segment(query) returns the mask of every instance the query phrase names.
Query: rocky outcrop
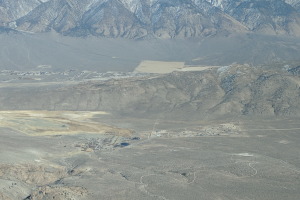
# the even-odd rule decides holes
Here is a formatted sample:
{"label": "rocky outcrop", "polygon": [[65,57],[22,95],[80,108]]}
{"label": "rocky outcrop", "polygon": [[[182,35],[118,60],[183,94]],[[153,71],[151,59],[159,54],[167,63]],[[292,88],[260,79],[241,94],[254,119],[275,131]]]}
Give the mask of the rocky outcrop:
{"label": "rocky outcrop", "polygon": [[85,188],[81,187],[68,186],[59,184],[60,180],[64,178],[72,176],[64,167],[60,166],[53,167],[53,166],[40,165],[25,163],[27,164],[0,164],[0,176],[1,180],[0,183],[1,187],[0,192],[0,198],[4,200],[21,199],[28,200],[37,199],[35,200],[50,199],[56,199],[60,200],[67,199],[82,199],[87,194],[87,190]]}

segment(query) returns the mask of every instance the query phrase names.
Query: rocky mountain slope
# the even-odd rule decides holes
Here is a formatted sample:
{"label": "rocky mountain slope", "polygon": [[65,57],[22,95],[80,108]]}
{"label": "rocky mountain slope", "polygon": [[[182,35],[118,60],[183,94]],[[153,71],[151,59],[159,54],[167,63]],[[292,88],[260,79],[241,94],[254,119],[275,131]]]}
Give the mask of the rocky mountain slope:
{"label": "rocky mountain slope", "polygon": [[8,0],[1,0],[0,3],[0,26],[10,25],[9,24],[9,23],[13,23],[16,20],[26,15],[31,11],[35,9],[37,6],[41,4],[41,1],[37,0],[16,0],[12,1]]}
{"label": "rocky mountain slope", "polygon": [[299,67],[293,68],[286,68],[278,70],[243,66],[227,66],[199,72],[176,72],[169,74],[160,76],[111,80],[106,82],[96,81],[87,82],[76,85],[40,85],[25,87],[27,85],[9,86],[0,88],[0,108],[6,110],[20,109],[31,110],[102,110],[123,115],[130,116],[156,117],[161,116],[169,118],[177,118],[188,119],[192,117],[196,119],[208,117],[225,116],[259,115],[272,116],[292,116],[299,115],[300,111],[300,92]]}
{"label": "rocky mountain slope", "polygon": [[291,5],[296,9],[299,11],[300,9],[300,1],[298,0],[285,0],[285,2]]}
{"label": "rocky mountain slope", "polygon": [[206,11],[200,7],[196,6],[191,2],[179,1],[121,1],[117,0],[105,1],[83,1],[74,0],[70,1],[60,0],[53,0],[40,5],[30,13],[16,21],[16,28],[23,30],[37,32],[48,31],[52,29],[63,34],[81,36],[90,34],[99,36],[112,37],[140,38],[150,35],[154,35],[163,38],[168,38],[177,36],[184,37],[216,34],[217,30],[228,32],[241,31],[245,31],[245,27],[232,18],[217,10],[213,13],[213,18]]}
{"label": "rocky mountain slope", "polygon": [[265,1],[257,0],[248,0],[244,1],[234,0],[236,1],[228,0],[210,0],[211,3],[229,15],[233,17],[246,26],[252,31],[268,34],[276,34],[282,35],[286,34],[290,35],[299,36],[300,32],[299,10],[297,10],[299,5],[299,1],[294,1],[274,0],[263,0]]}
{"label": "rocky mountain slope", "polygon": [[109,37],[140,38],[150,37],[169,38],[179,38],[205,36],[219,34],[238,33],[250,31],[268,34],[300,36],[300,24],[299,1],[286,0],[286,2],[282,0],[248,0],[244,1],[238,0],[231,1],[227,0],[117,0],[88,0],[84,1],[76,0],[42,0],[44,1],[32,0],[28,1],[23,0],[11,1],[4,0],[0,2],[0,26],[8,27],[23,31],[40,32],[45,32],[54,30],[65,35],[80,36],[84,36],[91,35]]}

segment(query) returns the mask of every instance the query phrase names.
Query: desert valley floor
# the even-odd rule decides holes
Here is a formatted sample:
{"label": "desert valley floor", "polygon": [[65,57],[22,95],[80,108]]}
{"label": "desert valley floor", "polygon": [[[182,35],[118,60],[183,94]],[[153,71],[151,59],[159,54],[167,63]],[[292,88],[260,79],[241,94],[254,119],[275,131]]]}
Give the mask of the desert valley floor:
{"label": "desert valley floor", "polygon": [[[298,199],[300,188],[300,178],[299,135],[299,119],[254,119],[244,118],[193,122],[141,119],[119,119],[106,113],[35,111],[2,111],[0,115],[1,119],[0,163],[0,199],[150,199],[243,199],[247,200],[254,199]],[[104,128],[102,133],[95,133],[99,127]],[[171,123],[178,124],[172,129],[168,129]],[[78,128],[74,133],[73,127]],[[117,128],[116,124],[123,126]]]}

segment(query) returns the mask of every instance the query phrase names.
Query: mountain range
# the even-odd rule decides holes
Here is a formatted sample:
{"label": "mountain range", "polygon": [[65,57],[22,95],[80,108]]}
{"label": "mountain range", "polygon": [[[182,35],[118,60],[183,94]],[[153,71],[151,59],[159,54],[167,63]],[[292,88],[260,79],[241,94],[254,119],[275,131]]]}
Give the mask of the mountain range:
{"label": "mountain range", "polygon": [[64,35],[75,36],[87,36],[91,35],[103,37],[139,39],[142,38],[181,38],[207,36],[222,34],[241,33],[250,32],[261,33],[269,35],[281,35],[300,36],[300,0],[87,0],[83,1],[79,0],[0,0],[0,28],[12,29],[20,31],[36,32],[47,32],[54,31]]}
{"label": "mountain range", "polygon": [[195,72],[178,72],[162,75],[145,76],[140,78],[136,77],[123,79],[113,79],[106,81],[92,81],[69,84],[65,82],[54,84],[18,84],[4,85],[0,89],[0,108],[3,110],[59,110],[104,111],[128,117],[165,117],[169,119],[194,120],[206,118],[244,116],[300,116],[299,80],[300,66],[292,67],[285,66],[284,68],[280,66],[251,67],[246,65],[237,65],[235,66],[226,66]]}

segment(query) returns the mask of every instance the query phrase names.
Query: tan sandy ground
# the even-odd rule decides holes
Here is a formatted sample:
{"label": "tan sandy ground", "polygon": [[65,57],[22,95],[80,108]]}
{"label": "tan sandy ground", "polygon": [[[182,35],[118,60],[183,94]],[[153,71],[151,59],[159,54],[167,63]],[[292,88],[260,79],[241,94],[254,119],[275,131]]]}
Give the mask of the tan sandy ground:
{"label": "tan sandy ground", "polygon": [[120,135],[130,135],[131,131],[127,129],[122,129],[92,121],[93,116],[101,114],[109,114],[105,112],[85,112],[75,111],[77,112],[69,111],[33,111],[27,110],[25,111],[0,111],[0,127],[4,127],[13,129],[31,136],[61,135],[70,134],[77,134],[84,133],[99,134],[110,133]]}
{"label": "tan sandy ground", "polygon": [[184,62],[173,62],[155,61],[145,60],[144,62],[143,60],[135,70],[135,72],[150,73],[164,74],[173,72],[174,71],[180,69],[184,67]]}
{"label": "tan sandy ground", "polygon": [[135,70],[135,72],[148,73],[165,74],[170,73],[176,71],[180,71],[184,72],[191,71],[201,71],[208,70],[221,67],[222,66],[197,66],[185,65],[185,63],[183,62],[172,62],[158,61],[144,60],[146,61],[142,61]]}

